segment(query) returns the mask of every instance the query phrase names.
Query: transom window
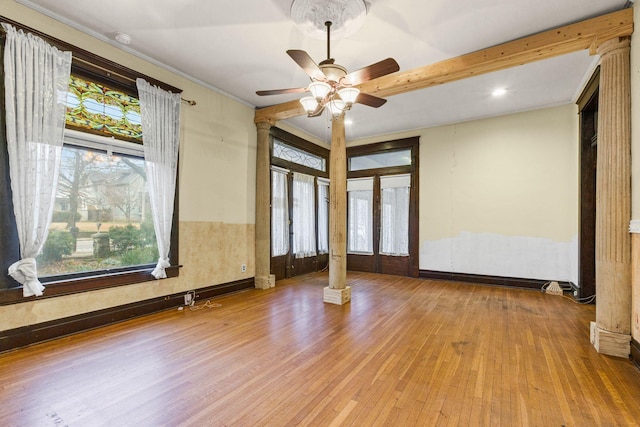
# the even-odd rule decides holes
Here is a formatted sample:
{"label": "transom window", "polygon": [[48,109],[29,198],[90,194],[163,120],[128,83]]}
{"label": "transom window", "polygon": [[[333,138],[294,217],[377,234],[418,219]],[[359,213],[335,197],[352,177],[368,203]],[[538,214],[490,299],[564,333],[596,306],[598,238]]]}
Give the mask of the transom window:
{"label": "transom window", "polygon": [[297,148],[287,144],[279,140],[275,139],[273,141],[273,157],[274,157],[304,166],[321,171],[326,171],[326,159],[306,151]]}
{"label": "transom window", "polygon": [[135,141],[142,143],[142,128],[140,114],[140,104],[137,98],[92,81],[88,81],[77,76],[71,75],[66,103],[67,107],[66,118],[67,126],[81,130]]}
{"label": "transom window", "polygon": [[403,150],[388,151],[363,155],[357,156],[349,157],[349,171],[357,171],[392,167],[399,166],[410,166],[412,161],[411,154],[411,149],[401,149]]}

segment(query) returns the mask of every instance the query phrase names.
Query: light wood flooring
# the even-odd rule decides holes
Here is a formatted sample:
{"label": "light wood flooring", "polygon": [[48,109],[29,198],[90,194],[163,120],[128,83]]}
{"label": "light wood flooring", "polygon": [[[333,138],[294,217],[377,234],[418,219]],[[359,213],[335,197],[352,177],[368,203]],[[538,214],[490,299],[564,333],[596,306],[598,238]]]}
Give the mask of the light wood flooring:
{"label": "light wood flooring", "polygon": [[350,272],[347,279],[352,289],[352,302],[344,307],[322,303],[322,291],[328,280],[325,272],[277,282],[276,288],[241,292],[211,300],[222,306],[197,310],[168,311],[0,355],[0,426],[359,426],[623,426],[640,424],[640,372],[627,360],[598,355],[589,342],[589,321],[595,318],[595,306],[582,306],[564,298],[532,291]]}

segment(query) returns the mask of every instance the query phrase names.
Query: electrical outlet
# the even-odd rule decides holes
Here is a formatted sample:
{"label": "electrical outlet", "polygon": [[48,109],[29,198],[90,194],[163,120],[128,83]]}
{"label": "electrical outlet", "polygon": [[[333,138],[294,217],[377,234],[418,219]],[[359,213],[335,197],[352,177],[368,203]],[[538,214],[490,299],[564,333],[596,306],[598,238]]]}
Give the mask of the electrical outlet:
{"label": "electrical outlet", "polygon": [[190,306],[192,303],[193,299],[193,295],[190,293],[186,293],[184,296],[184,305],[186,306]]}
{"label": "electrical outlet", "polygon": [[246,264],[242,264],[241,267],[241,272],[244,273],[245,273],[247,269],[246,268]]}

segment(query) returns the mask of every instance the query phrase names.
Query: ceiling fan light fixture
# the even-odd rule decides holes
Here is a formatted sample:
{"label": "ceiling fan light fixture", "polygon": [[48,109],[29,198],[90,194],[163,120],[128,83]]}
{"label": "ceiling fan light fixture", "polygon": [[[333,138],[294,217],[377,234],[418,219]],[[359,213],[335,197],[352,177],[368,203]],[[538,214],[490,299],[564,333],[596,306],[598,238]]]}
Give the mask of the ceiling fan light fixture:
{"label": "ceiling fan light fixture", "polygon": [[352,87],[346,87],[339,90],[338,93],[340,97],[349,108],[355,102],[360,92],[360,90],[356,88]]}
{"label": "ceiling fan light fixture", "polygon": [[328,95],[331,90],[331,85],[325,82],[315,81],[310,84],[308,88],[314,98],[318,103],[322,100]]}
{"label": "ceiling fan light fixture", "polygon": [[318,103],[316,99],[312,96],[308,96],[300,99],[300,103],[302,104],[304,108],[307,113],[311,113],[315,111],[318,105]]}
{"label": "ceiling fan light fixture", "polygon": [[339,99],[333,99],[329,102],[328,106],[330,111],[333,116],[338,116],[347,108],[346,104],[343,100]]}

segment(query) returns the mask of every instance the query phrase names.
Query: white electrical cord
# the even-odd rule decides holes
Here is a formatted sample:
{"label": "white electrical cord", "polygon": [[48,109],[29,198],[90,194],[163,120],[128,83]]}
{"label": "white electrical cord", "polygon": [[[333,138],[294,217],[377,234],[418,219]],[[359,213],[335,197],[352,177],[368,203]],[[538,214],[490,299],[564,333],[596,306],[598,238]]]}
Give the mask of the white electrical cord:
{"label": "white electrical cord", "polygon": [[203,304],[198,306],[193,304],[190,306],[190,310],[193,311],[200,310],[204,308],[213,308],[222,307],[222,304],[216,303],[212,303],[208,300]]}
{"label": "white electrical cord", "polygon": [[[561,296],[570,300],[575,303],[582,304],[590,304],[596,299],[596,295],[595,294],[590,296],[582,298],[575,298],[569,297],[565,295],[561,295]],[[544,283],[541,288],[541,292],[543,292],[544,293],[551,283],[551,281]],[[570,287],[562,287],[562,285],[559,286],[564,290],[573,290],[573,288],[569,286]]]}

